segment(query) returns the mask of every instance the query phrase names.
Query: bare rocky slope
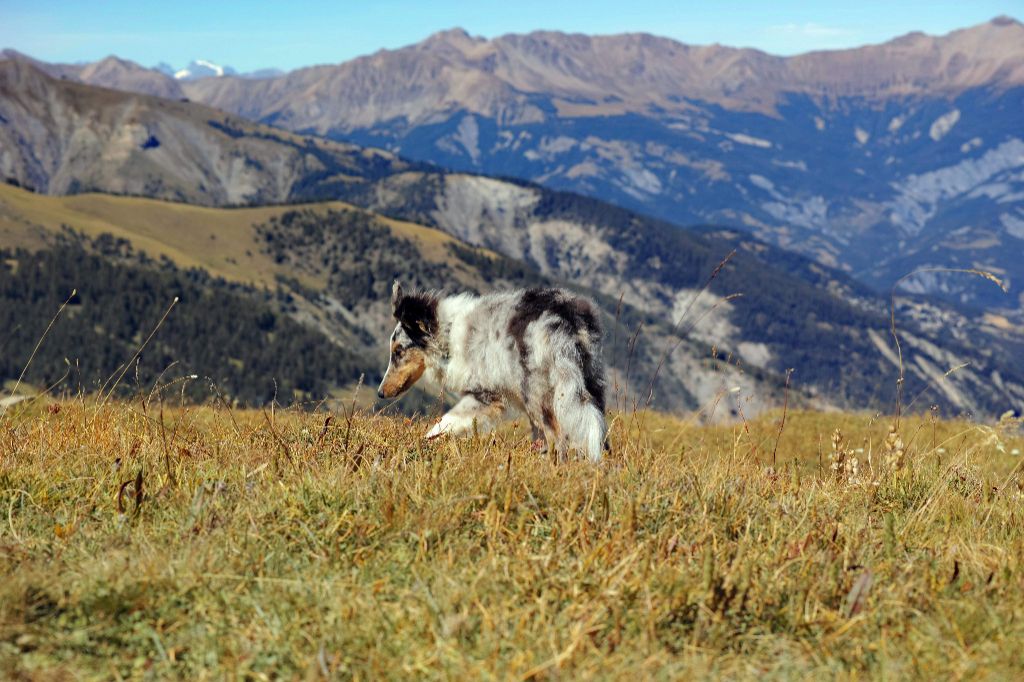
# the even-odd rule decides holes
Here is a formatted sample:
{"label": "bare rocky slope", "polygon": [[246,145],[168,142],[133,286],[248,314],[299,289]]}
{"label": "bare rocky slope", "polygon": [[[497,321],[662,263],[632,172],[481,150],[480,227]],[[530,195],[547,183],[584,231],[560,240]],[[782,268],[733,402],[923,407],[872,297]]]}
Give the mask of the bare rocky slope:
{"label": "bare rocky slope", "polygon": [[[668,360],[654,388],[661,408],[693,408],[720,400],[737,414],[780,404],[782,377],[793,368],[794,396],[816,404],[852,407],[892,407],[899,359],[893,354],[885,301],[867,291],[851,298],[846,277],[821,266],[759,254],[757,244],[747,243],[701,294],[703,285],[736,244],[733,238],[717,233],[700,234],[575,194],[553,191],[534,184],[438,170],[405,162],[387,152],[299,136],[247,122],[200,105],[102,89],[52,78],[27,63],[0,63],[0,134],[3,172],[10,180],[50,194],[73,194],[91,190],[219,206],[341,199],[388,217],[432,227],[459,239],[454,266],[478,270],[500,285],[563,281],[595,294],[611,320],[618,316],[624,325],[609,345],[611,364],[626,370],[631,354],[627,337],[642,325],[640,351],[645,370],[629,379],[633,394],[644,401],[653,371],[675,332],[687,340]],[[907,390],[954,413],[996,414],[1024,403],[1024,371],[1015,359],[1015,346],[990,333],[984,321],[963,319],[971,334],[951,335],[947,325],[934,326],[935,314],[901,322]],[[345,248],[328,225],[316,222],[287,237],[292,247],[276,256],[302,285],[294,291],[311,304],[293,312],[341,340],[343,332],[323,322],[344,308],[357,317],[373,296],[348,300],[349,270],[324,256]],[[359,277],[372,277],[377,288],[419,261],[416,248],[382,263],[383,249],[366,254]],[[441,268],[419,282],[464,286]],[[166,239],[187,226],[170,220],[148,232]],[[194,256],[208,250],[210,241],[186,241],[179,249]],[[387,320],[383,308],[363,328],[372,337]],[[494,261],[472,250],[478,246],[514,260]],[[302,284],[302,272],[315,263],[317,271]]]}
{"label": "bare rocky slope", "polygon": [[49,76],[32,63],[19,59],[0,61],[0,175],[23,186],[54,195],[93,190],[154,197],[207,205],[229,205],[282,202],[301,192],[314,193],[319,182],[338,183],[350,178],[363,180],[409,166],[390,153],[291,133],[249,122],[202,105],[101,88]]}
{"label": "bare rocky slope", "polygon": [[[913,33],[881,45],[783,58],[748,49],[688,45],[649,35],[589,36],[542,32],[483,40],[454,29],[400,50],[383,51],[342,64],[310,67],[270,79],[206,78],[179,85],[188,97],[275,126],[381,147],[447,168],[528,179],[553,188],[587,194],[679,224],[706,222],[742,227],[764,241],[800,252],[883,290],[911,271],[932,268],[903,283],[908,290],[939,295],[957,303],[996,309],[1022,321],[1024,231],[1024,25],[1003,17],[939,37]],[[934,267],[984,267],[1007,281],[1009,296],[981,281]],[[124,89],[140,89],[131,78],[101,80],[86,67],[67,76]]]}

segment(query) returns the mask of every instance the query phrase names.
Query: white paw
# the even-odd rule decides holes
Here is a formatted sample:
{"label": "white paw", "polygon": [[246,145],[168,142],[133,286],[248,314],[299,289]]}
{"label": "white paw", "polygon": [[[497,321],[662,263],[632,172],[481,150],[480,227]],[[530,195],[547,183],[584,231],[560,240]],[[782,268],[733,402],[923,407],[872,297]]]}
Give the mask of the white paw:
{"label": "white paw", "polygon": [[454,436],[460,436],[472,433],[474,426],[474,419],[470,417],[449,412],[443,416],[439,422],[434,425],[426,435],[427,440],[433,439],[446,434]]}
{"label": "white paw", "polygon": [[428,441],[439,437],[449,432],[452,425],[452,421],[448,415],[444,415],[426,434],[425,437]]}

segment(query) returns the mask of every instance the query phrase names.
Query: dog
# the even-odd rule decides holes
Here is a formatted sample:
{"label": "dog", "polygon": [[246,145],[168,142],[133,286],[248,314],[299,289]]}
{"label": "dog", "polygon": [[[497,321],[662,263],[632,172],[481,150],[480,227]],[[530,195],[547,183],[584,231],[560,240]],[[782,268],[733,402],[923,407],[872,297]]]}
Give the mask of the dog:
{"label": "dog", "polygon": [[426,438],[489,431],[496,426],[511,407],[527,415],[536,440],[542,433],[548,447],[563,456],[575,450],[594,462],[600,461],[606,446],[605,396],[606,380],[601,349],[602,329],[595,306],[588,300],[563,289],[537,288],[479,295],[465,294],[442,296],[425,292],[406,294],[397,280],[392,287],[392,312],[397,323],[390,338],[390,360],[377,395],[388,400],[403,394],[426,373],[445,389],[460,395],[459,401],[427,432]]}

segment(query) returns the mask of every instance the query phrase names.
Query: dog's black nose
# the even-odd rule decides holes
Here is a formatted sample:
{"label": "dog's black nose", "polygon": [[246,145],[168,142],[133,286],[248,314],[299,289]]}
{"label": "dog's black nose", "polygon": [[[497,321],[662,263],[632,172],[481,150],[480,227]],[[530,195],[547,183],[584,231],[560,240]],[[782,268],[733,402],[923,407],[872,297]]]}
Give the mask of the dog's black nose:
{"label": "dog's black nose", "polygon": [[377,396],[381,399],[385,399],[386,397],[382,389],[379,388],[377,392]]}

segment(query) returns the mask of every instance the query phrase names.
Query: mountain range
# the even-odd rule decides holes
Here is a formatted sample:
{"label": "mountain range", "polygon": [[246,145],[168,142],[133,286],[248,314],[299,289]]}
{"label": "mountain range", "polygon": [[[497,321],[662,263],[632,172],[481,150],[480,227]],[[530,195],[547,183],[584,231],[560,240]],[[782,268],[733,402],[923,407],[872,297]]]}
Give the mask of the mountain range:
{"label": "mountain range", "polygon": [[[794,367],[793,400],[817,406],[892,407],[899,359],[891,348],[887,300],[845,274],[738,232],[720,229],[689,230],[581,195],[551,190],[535,183],[449,172],[379,150],[292,133],[248,121],[200,104],[112,90],[49,76],[32,63],[17,59],[0,63],[0,171],[16,188],[0,206],[0,246],[41,248],[67,228],[95,240],[110,234],[140,251],[256,291],[277,289],[278,310],[362,357],[364,374],[380,371],[373,351],[387,324],[387,289],[393,277],[414,274],[412,285],[481,289],[498,286],[570,284],[598,299],[611,330],[610,359],[620,386],[636,399],[655,391],[661,409],[694,409],[722,402],[724,413],[752,414],[783,401],[786,370]],[[992,414],[1024,400],[1024,370],[1015,360],[1023,345],[1009,320],[999,316],[970,316],[928,301],[900,299],[898,309],[907,391],[955,412]],[[316,203],[305,208],[200,214],[195,206],[247,206],[341,200],[345,206]],[[114,204],[88,192],[151,197],[179,204]],[[56,205],[42,194],[94,197],[80,203]],[[684,340],[659,373],[655,368],[680,333]],[[418,238],[394,237],[396,223]]]}
{"label": "mountain range", "polygon": [[278,69],[268,68],[240,74],[232,67],[220,65],[203,59],[192,60],[185,68],[177,69],[163,62],[149,69],[135,62],[112,55],[95,62],[70,64],[42,62],[11,48],[0,50],[0,60],[16,61],[29,63],[54,77],[83,83],[172,99],[186,99],[186,94],[181,85],[202,79],[224,77],[256,80],[281,76],[284,72]]}
{"label": "mountain range", "polygon": [[[337,65],[315,66],[260,80],[229,76],[177,82],[151,70],[93,65],[66,76],[88,83],[165,96],[183,96],[275,127],[388,149],[404,157],[460,170],[525,179],[555,189],[591,195],[677,224],[722,223],[836,268],[883,292],[912,271],[901,287],[971,307],[995,309],[1020,322],[1024,276],[1024,93],[1024,25],[1002,16],[990,22],[936,37],[915,32],[880,45],[786,57],[716,45],[692,46],[645,34],[597,36],[543,32],[484,39],[453,29],[399,50],[386,50]],[[950,269],[986,269],[1008,284],[1010,296],[984,281]]]}

